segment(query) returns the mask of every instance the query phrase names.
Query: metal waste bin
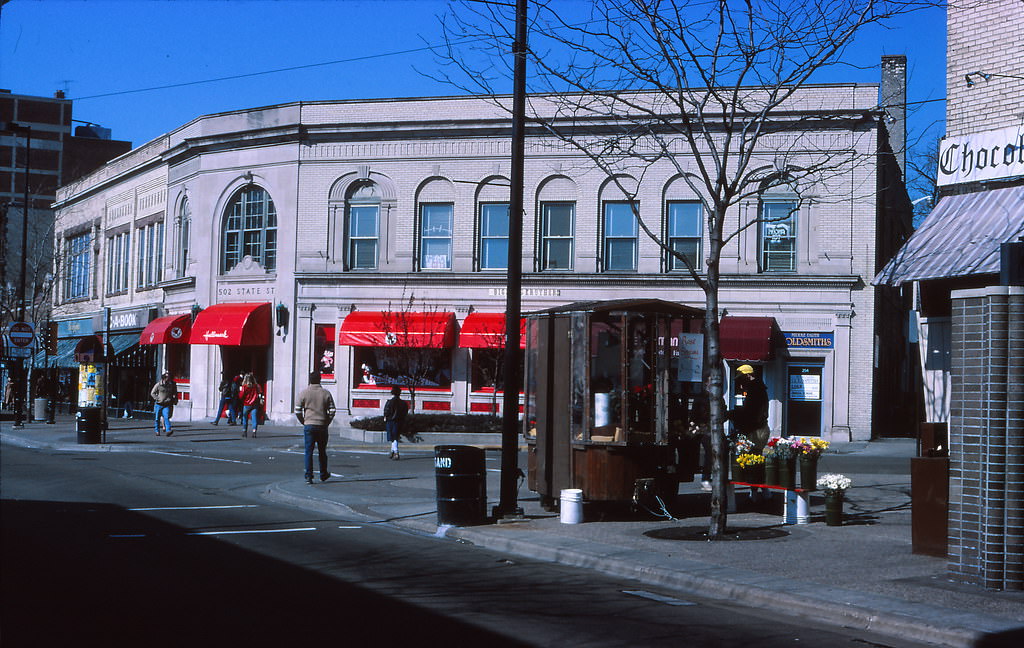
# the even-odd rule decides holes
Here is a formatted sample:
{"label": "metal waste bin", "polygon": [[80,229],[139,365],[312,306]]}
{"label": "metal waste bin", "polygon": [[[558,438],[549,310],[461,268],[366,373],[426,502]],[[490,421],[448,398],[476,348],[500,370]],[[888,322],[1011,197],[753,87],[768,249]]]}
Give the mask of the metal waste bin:
{"label": "metal waste bin", "polygon": [[485,454],[483,449],[470,446],[453,446],[434,446],[434,456],[437,499],[437,520],[439,525],[450,525],[463,526],[483,523],[486,518],[486,479]]}
{"label": "metal waste bin", "polygon": [[96,407],[82,407],[77,411],[76,418],[77,444],[97,444],[101,442],[101,409]]}
{"label": "metal waste bin", "polygon": [[41,422],[47,420],[47,412],[49,404],[49,399],[45,398],[36,398],[33,402],[33,419]]}

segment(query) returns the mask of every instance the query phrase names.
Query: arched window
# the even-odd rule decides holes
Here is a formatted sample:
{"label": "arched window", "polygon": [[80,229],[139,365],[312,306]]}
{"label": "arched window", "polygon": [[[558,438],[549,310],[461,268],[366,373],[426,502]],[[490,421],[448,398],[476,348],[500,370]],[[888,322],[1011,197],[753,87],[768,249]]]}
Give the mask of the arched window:
{"label": "arched window", "polygon": [[180,278],[186,275],[189,255],[190,243],[191,207],[187,197],[182,200],[179,211],[178,234],[178,243],[177,276]]}
{"label": "arched window", "polygon": [[227,205],[222,243],[221,272],[227,272],[233,268],[246,256],[250,256],[266,271],[276,270],[277,232],[276,212],[272,199],[264,189],[255,185],[247,185],[236,192]]}
{"label": "arched window", "polygon": [[378,265],[379,231],[381,198],[378,188],[373,182],[365,181],[353,185],[346,202],[346,267],[351,270],[376,270]]}

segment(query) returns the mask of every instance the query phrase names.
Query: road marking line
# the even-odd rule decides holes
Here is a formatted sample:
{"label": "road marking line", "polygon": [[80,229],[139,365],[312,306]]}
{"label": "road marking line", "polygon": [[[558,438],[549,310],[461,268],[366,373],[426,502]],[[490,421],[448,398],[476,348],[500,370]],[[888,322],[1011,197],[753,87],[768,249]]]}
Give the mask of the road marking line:
{"label": "road marking line", "polygon": [[207,457],[199,455],[169,452],[163,451],[149,450],[150,453],[164,455],[198,459],[244,464],[247,465],[251,465],[251,462],[247,461],[235,460],[211,457]]}
{"label": "road marking line", "polygon": [[696,603],[654,593],[642,590],[623,590],[622,593],[659,602],[665,604],[675,606],[691,606],[696,605]]}
{"label": "road marking line", "polygon": [[231,509],[240,508],[256,508],[260,505],[221,505],[219,506],[188,506],[166,507],[151,507],[129,508],[128,511],[136,512],[149,511],[193,510]]}
{"label": "road marking line", "polygon": [[341,529],[360,529],[363,527],[361,526],[339,526],[336,528]]}
{"label": "road marking line", "polygon": [[230,531],[226,530],[214,531],[192,532],[185,534],[188,535],[204,536],[211,535],[226,535],[249,534],[278,533],[316,531],[316,527],[307,527],[305,528],[279,529],[249,530],[240,530]]}

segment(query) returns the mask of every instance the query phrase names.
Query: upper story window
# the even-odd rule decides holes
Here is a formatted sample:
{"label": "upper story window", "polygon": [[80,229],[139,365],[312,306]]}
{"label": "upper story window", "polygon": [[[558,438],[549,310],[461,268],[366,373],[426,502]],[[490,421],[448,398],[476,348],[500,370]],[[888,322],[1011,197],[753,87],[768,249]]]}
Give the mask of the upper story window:
{"label": "upper story window", "polygon": [[186,276],[190,249],[191,209],[190,204],[187,198],[183,199],[179,210],[178,229],[178,256],[176,266],[176,273],[179,278]]}
{"label": "upper story window", "polygon": [[346,205],[346,267],[351,270],[374,270],[378,268],[380,197],[375,184],[371,182],[361,182],[356,185],[351,192]]}
{"label": "upper story window", "polygon": [[761,272],[794,272],[796,268],[797,204],[793,201],[761,202],[760,209],[759,243],[760,259]]}
{"label": "upper story window", "polygon": [[453,203],[426,203],[420,205],[420,270],[452,270],[452,247]]}
{"label": "upper story window", "polygon": [[605,202],[604,207],[604,215],[602,223],[603,241],[603,271],[637,271],[638,241],[638,225],[636,216],[633,210],[635,203],[623,202]]}
{"label": "upper story window", "polygon": [[255,185],[247,185],[237,191],[228,204],[221,248],[221,272],[226,272],[232,269],[246,256],[252,257],[264,270],[271,271],[276,270],[277,234],[277,222],[274,204],[269,195],[264,189]]}
{"label": "upper story window", "polygon": [[508,266],[509,203],[485,203],[480,205],[479,251],[480,249],[479,266],[480,270],[505,270]]}
{"label": "upper story window", "polygon": [[676,254],[684,256],[695,270],[700,271],[703,212],[702,203],[694,201],[668,202],[667,209],[667,244],[675,254],[668,254],[668,261],[666,267],[671,271],[687,270],[686,264]]}
{"label": "upper story window", "polygon": [[69,300],[80,299],[89,297],[90,260],[91,254],[91,234],[87,232],[66,240],[65,251],[64,299]]}
{"label": "upper story window", "polygon": [[119,234],[107,237],[106,252],[106,293],[111,294],[126,292],[129,287],[130,257],[130,232],[126,231]]}
{"label": "upper story window", "polygon": [[541,207],[541,258],[540,267],[542,271],[573,270],[575,202],[544,202]]}
{"label": "upper story window", "polygon": [[162,220],[137,229],[137,238],[138,260],[136,285],[140,288],[154,287],[162,280],[161,271],[163,263],[164,237],[164,224]]}

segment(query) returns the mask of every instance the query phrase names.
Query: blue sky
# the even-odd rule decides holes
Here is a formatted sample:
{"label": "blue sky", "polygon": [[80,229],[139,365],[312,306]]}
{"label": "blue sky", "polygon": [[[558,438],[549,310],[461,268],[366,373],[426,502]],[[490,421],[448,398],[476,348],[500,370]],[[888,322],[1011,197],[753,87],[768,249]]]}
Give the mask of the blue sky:
{"label": "blue sky", "polygon": [[[437,16],[449,4],[444,0],[11,0],[0,13],[0,86],[15,93],[48,96],[61,89],[74,101],[74,118],[112,128],[114,138],[130,140],[136,147],[203,114],[303,100],[379,98],[455,94],[459,91],[424,75],[437,67],[429,51],[398,53],[442,42]],[[945,11],[931,10],[904,20],[896,29],[867,31],[848,53],[852,67],[816,81],[878,82],[881,54],[907,54],[909,61],[909,102],[942,99],[945,95]],[[944,102],[934,101],[911,107],[911,138],[926,132],[933,138],[943,134]],[[244,75],[332,61],[348,61],[271,74]],[[579,10],[586,0],[563,0],[568,10]],[[174,84],[192,84],[141,93],[133,90]],[[226,77],[242,77],[207,83],[195,82]]]}

